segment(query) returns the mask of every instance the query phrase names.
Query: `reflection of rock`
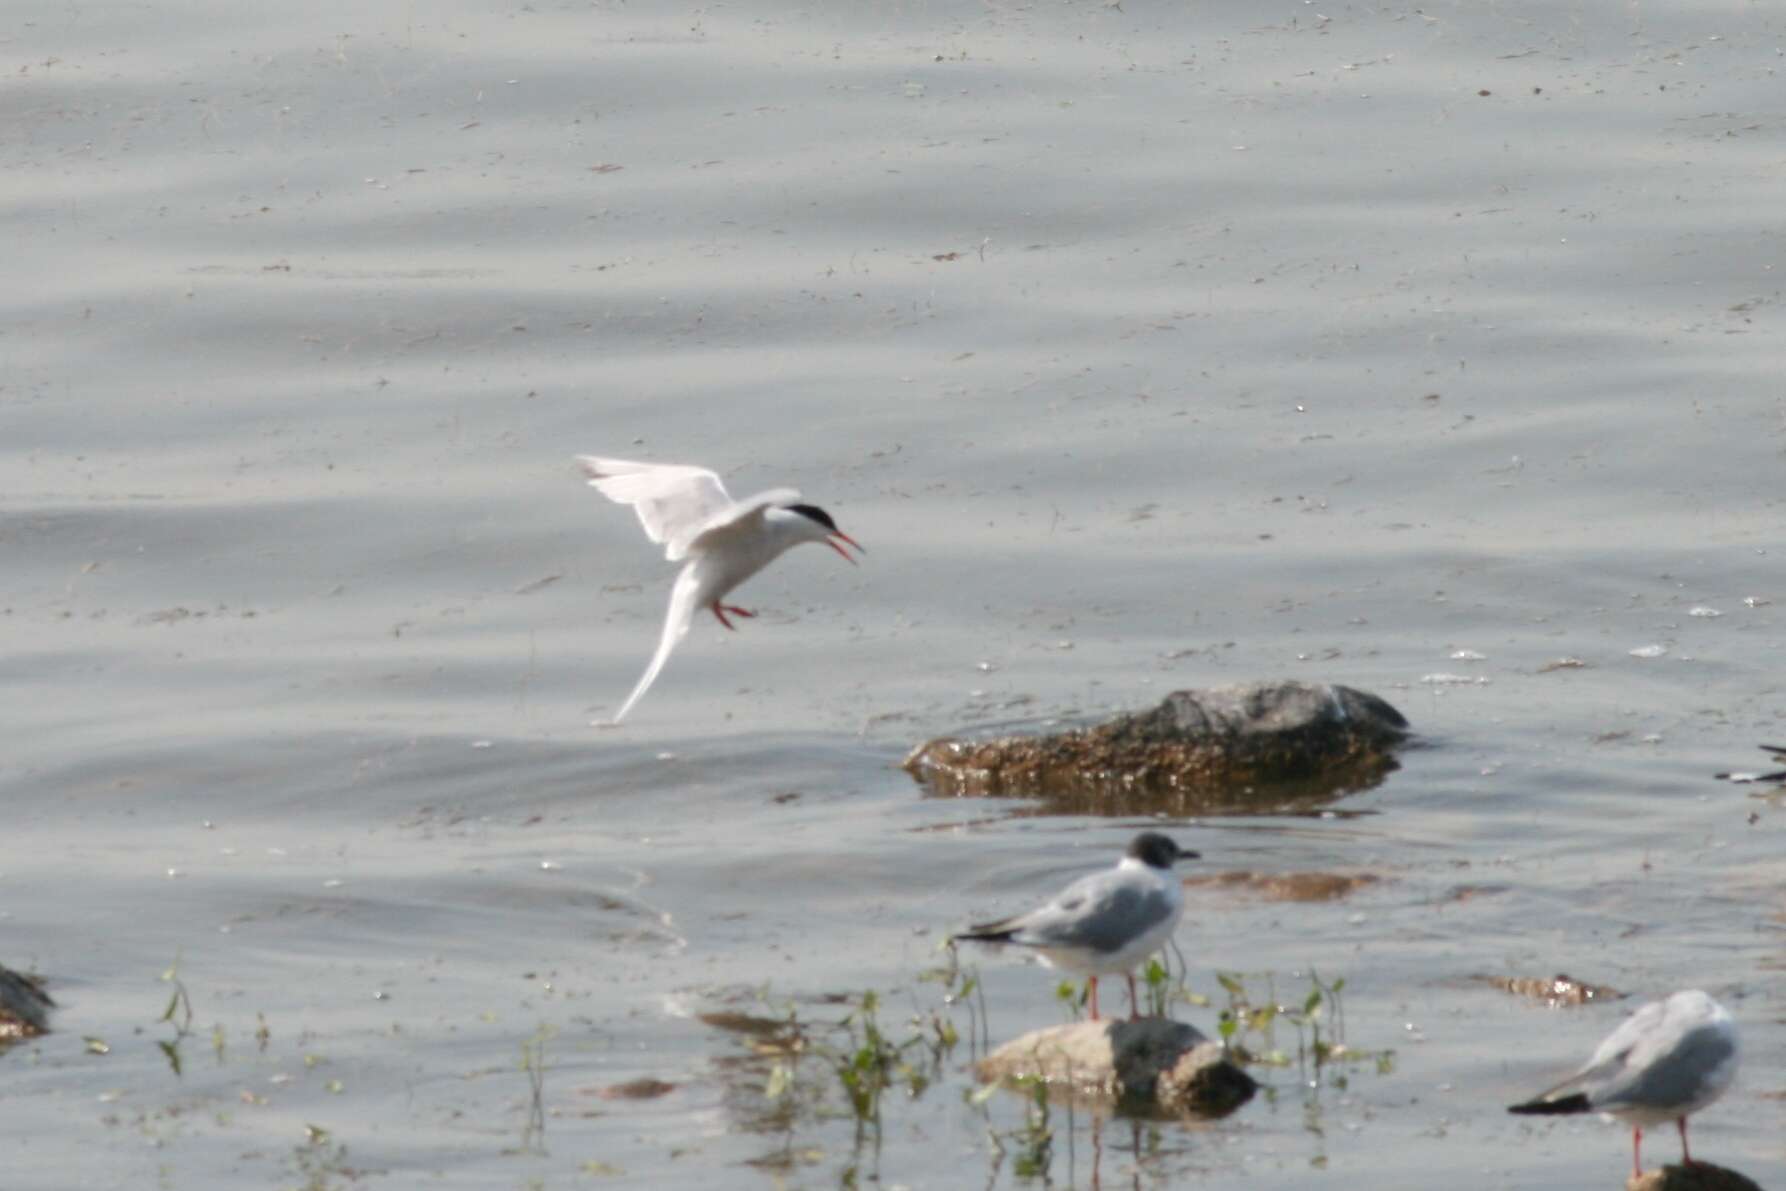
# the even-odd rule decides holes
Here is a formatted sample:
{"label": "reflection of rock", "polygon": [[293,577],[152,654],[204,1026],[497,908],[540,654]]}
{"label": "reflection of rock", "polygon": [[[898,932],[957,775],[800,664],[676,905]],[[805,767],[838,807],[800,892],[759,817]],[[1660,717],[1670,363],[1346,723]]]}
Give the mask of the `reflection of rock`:
{"label": "reflection of rock", "polygon": [[1495,976],[1483,976],[1478,979],[1502,990],[1543,1002],[1552,1007],[1573,1006],[1602,1001],[1621,999],[1627,995],[1609,987],[1591,985],[1563,974],[1548,978],[1515,978]]}
{"label": "reflection of rock", "polygon": [[1237,870],[1228,872],[1187,876],[1182,883],[1188,888],[1212,888],[1233,891],[1277,902],[1321,902],[1337,900],[1381,881],[1380,877],[1369,873],[1349,874],[1313,872],[1265,873]]}
{"label": "reflection of rock", "polygon": [[1051,800],[1051,809],[1128,814],[1138,810],[1190,813],[1240,812],[1319,804],[1342,793],[1372,785],[1397,766],[1391,751],[1407,734],[1407,720],[1377,696],[1343,686],[1277,682],[1173,692],[1153,710],[1121,715],[1100,725],[1044,735],[935,739],[913,750],[903,765],[916,779],[945,794],[1041,797]]}
{"label": "reflection of rock", "polygon": [[0,966],[0,1043],[40,1035],[48,1031],[48,1014],[55,1004],[43,990],[41,978],[22,974]]}
{"label": "reflection of rock", "polygon": [[1226,1058],[1222,1047],[1189,1025],[1162,1017],[1133,1021],[1087,1021],[1033,1031],[999,1047],[976,1065],[976,1074],[984,1082],[1038,1079],[1065,1092],[1116,1099],[1126,1109],[1181,1112],[1213,1117],[1227,1115],[1251,1098],[1257,1086],[1248,1074]]}
{"label": "reflection of rock", "polygon": [[1625,1191],[1762,1191],[1757,1184],[1738,1172],[1696,1160],[1692,1165],[1669,1165],[1628,1179]]}

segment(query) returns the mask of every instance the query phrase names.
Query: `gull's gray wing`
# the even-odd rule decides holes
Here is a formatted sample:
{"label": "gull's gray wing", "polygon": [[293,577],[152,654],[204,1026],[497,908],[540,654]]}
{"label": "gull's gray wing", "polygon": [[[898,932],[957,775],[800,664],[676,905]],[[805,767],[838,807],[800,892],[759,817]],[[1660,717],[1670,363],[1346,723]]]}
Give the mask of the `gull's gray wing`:
{"label": "gull's gray wing", "polygon": [[1114,952],[1172,916],[1175,905],[1158,882],[1135,878],[1139,875],[1119,870],[1088,876],[1072,884],[1048,904],[999,925],[1009,932],[1009,942],[1039,948],[1087,948],[1100,952]]}
{"label": "gull's gray wing", "polygon": [[1587,1089],[1594,1109],[1643,1108],[1664,1109],[1694,1104],[1716,1085],[1715,1075],[1735,1057],[1737,1047],[1733,1032],[1712,1023],[1703,1023],[1671,1038],[1656,1040],[1657,1045],[1635,1047],[1625,1059],[1623,1066],[1599,1087]]}

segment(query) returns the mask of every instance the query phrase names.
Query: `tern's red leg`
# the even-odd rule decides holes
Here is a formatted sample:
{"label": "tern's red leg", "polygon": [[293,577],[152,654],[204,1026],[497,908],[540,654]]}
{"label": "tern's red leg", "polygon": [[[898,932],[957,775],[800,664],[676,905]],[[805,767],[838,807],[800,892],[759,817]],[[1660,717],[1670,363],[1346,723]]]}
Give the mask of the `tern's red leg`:
{"label": "tern's red leg", "polygon": [[729,630],[735,631],[735,627],[731,623],[726,617],[724,607],[716,601],[708,606],[712,612],[722,625]]}
{"label": "tern's red leg", "polygon": [[1091,1018],[1094,1022],[1099,1020],[1097,997],[1097,976],[1088,976],[1089,1000]]}
{"label": "tern's red leg", "polygon": [[1683,1153],[1683,1164],[1690,1166],[1695,1164],[1688,1149],[1687,1126],[1687,1118],[1684,1116],[1677,1119],[1677,1124],[1680,1134]]}
{"label": "tern's red leg", "polygon": [[1633,1127],[1633,1178],[1641,1177],[1642,1171],[1640,1158],[1641,1128]]}
{"label": "tern's red leg", "polygon": [[1139,1020],[1137,995],[1135,979],[1131,971],[1126,974],[1128,983],[1131,1008],[1130,1021]]}
{"label": "tern's red leg", "polygon": [[757,614],[753,611],[734,605],[721,605],[722,608],[733,615],[748,618],[755,618]]}

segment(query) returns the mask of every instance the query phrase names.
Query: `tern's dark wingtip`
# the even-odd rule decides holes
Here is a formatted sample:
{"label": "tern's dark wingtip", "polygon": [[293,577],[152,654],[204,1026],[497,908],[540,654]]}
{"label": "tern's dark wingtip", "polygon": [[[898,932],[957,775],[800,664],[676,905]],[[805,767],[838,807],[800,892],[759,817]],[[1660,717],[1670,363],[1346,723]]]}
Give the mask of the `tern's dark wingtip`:
{"label": "tern's dark wingtip", "polygon": [[1535,1100],[1507,1107],[1507,1111],[1512,1114],[1529,1115],[1561,1115],[1581,1113],[1592,1111],[1587,1095],[1579,1092],[1552,1100]]}

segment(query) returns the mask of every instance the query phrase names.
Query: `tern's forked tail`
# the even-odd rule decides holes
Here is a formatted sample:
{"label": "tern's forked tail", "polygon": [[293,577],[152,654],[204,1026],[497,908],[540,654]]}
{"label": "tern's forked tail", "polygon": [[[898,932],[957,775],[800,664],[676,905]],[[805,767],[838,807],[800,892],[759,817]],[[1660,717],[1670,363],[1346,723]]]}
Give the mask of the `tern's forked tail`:
{"label": "tern's forked tail", "polygon": [[699,581],[695,573],[695,565],[691,563],[679,573],[673,586],[665,621],[657,648],[648,666],[636,686],[613,718],[613,723],[620,723],[653,684],[676,646],[688,632],[697,608]]}

